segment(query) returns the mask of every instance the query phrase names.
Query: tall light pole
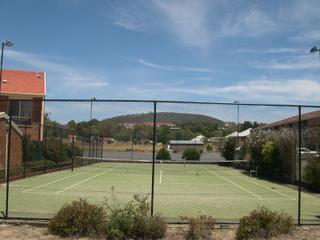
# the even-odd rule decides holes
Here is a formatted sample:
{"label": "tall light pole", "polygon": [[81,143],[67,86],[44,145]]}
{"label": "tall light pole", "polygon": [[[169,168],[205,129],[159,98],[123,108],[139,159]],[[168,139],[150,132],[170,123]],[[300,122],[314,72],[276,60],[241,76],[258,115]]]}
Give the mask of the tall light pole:
{"label": "tall light pole", "polygon": [[2,40],[1,55],[0,71],[0,96],[1,94],[1,89],[2,79],[3,63],[4,49],[5,47],[9,47],[13,46],[13,43],[12,42],[8,40],[4,40],[3,42]]}
{"label": "tall light pole", "polygon": [[315,46],[310,49],[310,53],[312,53],[319,52],[319,59],[320,61],[320,48],[318,48]]}

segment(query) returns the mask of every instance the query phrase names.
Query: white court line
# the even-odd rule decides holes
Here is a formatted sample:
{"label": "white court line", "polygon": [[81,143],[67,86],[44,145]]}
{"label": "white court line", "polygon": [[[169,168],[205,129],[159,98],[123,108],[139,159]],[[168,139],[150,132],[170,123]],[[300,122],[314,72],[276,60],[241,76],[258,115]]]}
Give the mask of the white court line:
{"label": "white court line", "polygon": [[289,195],[276,190],[271,188],[272,187],[268,187],[262,184],[256,182],[250,179],[248,179],[242,176],[236,176],[239,177],[248,181],[252,183],[265,188],[274,192],[282,195],[291,199],[291,200],[295,200],[297,199]]}
{"label": "white court line", "polygon": [[40,185],[36,187],[33,187],[33,188],[22,191],[22,193],[26,193],[40,188],[54,183],[59,182],[65,179],[73,177],[84,173],[85,172],[80,172],[82,173],[79,173],[68,176],[61,178],[58,179],[44,184]]}
{"label": "white court line", "polygon": [[162,169],[160,172],[159,184],[161,184],[162,180]]}
{"label": "white court line", "polygon": [[94,176],[89,177],[81,181],[67,187],[61,190],[55,192],[54,194],[59,194],[65,191],[74,187],[83,183],[99,176],[106,173],[106,172],[110,172],[114,170],[116,168],[107,169],[110,171],[104,171],[94,175]]}
{"label": "white court line", "polygon": [[259,195],[258,195],[247,189],[241,186],[226,178],[213,171],[209,170],[205,168],[204,169],[217,176],[223,179],[224,180],[229,182],[235,186],[236,186],[241,189],[253,195],[259,199],[262,200],[263,198]]}

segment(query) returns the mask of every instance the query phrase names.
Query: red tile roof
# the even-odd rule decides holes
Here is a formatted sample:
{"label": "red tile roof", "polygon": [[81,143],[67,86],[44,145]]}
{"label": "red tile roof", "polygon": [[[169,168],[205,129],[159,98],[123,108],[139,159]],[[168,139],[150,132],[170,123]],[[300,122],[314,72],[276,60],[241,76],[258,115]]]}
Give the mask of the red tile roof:
{"label": "red tile roof", "polygon": [[2,76],[1,89],[1,93],[13,94],[30,95],[39,95],[44,96],[46,92],[45,73],[43,72],[24,71],[18,70],[3,70]]}
{"label": "red tile roof", "polygon": [[[299,117],[300,116],[296,115],[291,117],[278,121],[262,126],[262,128],[275,127],[289,124],[296,123],[299,121]],[[302,114],[301,115],[301,121],[318,118],[320,118],[320,110],[315,111],[310,112]]]}

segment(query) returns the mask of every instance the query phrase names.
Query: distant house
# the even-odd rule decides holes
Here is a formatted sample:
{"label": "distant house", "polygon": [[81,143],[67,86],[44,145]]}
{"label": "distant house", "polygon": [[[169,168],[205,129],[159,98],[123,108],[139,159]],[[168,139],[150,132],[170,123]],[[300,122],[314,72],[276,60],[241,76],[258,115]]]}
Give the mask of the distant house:
{"label": "distant house", "polygon": [[[14,123],[12,123],[11,131],[10,152],[10,166],[13,168],[17,168],[22,166],[22,139],[23,133],[21,129]],[[0,112],[0,170],[2,170],[6,168],[8,159],[9,137],[9,117],[6,113],[2,112]]]}
{"label": "distant house", "polygon": [[200,151],[203,151],[204,146],[204,142],[195,140],[170,140],[169,142],[168,149],[176,153],[177,152],[182,152],[186,149],[188,148],[192,148],[196,149]]}
{"label": "distant house", "polygon": [[202,135],[198,135],[198,136],[190,140],[193,141],[200,141],[204,142],[206,139],[206,137]]}
{"label": "distant house", "polygon": [[247,138],[248,137],[250,136],[252,129],[253,128],[249,128],[243,131],[238,133],[237,131],[234,132],[226,136],[225,135],[225,139],[232,138],[237,138],[239,140],[239,144],[242,145],[244,144]]}
{"label": "distant house", "polygon": [[33,140],[43,140],[44,107],[44,104],[42,100],[45,98],[46,90],[46,74],[43,72],[26,71],[16,70],[3,70],[2,77],[2,81],[0,85],[0,112],[4,112],[8,115],[12,114],[13,121]]}

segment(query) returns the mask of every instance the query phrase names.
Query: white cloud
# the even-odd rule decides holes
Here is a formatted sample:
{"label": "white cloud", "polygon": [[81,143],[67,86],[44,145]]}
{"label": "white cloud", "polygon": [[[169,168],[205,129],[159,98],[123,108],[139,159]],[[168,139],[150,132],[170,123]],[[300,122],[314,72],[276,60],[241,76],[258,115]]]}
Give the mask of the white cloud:
{"label": "white cloud", "polygon": [[237,15],[231,15],[224,19],[222,26],[220,30],[220,36],[224,37],[233,36],[258,36],[276,30],[276,23],[264,12],[255,8],[253,8],[247,12],[243,12]]}
{"label": "white cloud", "polygon": [[188,93],[200,95],[225,94],[234,99],[242,99],[257,100],[259,101],[264,100],[264,102],[273,101],[295,101],[316,102],[320,100],[320,94],[319,96],[320,86],[320,82],[314,80],[306,79],[295,79],[291,80],[280,80],[276,81],[264,80],[257,80],[231,85],[222,87],[204,88],[194,88],[190,89],[186,88],[170,88],[166,90],[171,92]]}
{"label": "white cloud", "polygon": [[97,74],[86,71],[80,70],[72,66],[65,64],[58,63],[40,55],[24,52],[12,50],[7,50],[5,53],[7,58],[9,58],[21,63],[34,67],[42,71],[47,71],[54,74],[56,74],[62,79],[55,79],[56,83],[60,80],[60,84],[76,88],[95,88],[104,87],[109,85],[105,77]]}
{"label": "white cloud", "polygon": [[196,1],[190,0],[183,1],[177,0],[170,1],[164,0],[154,0],[153,2],[157,8],[163,16],[163,20],[167,23],[165,27],[169,29],[184,45],[203,49],[208,47],[212,39],[210,27],[208,21],[208,17],[209,11],[210,1],[206,0],[200,0]]}
{"label": "white cloud", "polygon": [[156,64],[141,58],[136,60],[138,63],[147,67],[156,69],[160,70],[169,71],[173,71],[190,72],[213,72],[213,70],[207,68],[189,67],[178,67],[174,66],[162,65]]}
{"label": "white cloud", "polygon": [[260,62],[256,61],[248,62],[248,65],[254,68],[260,69],[264,69],[285,70],[296,70],[313,69],[317,69],[320,67],[318,59],[315,59],[316,56],[300,56],[287,61],[281,62],[277,60],[272,60],[268,62]]}
{"label": "white cloud", "polygon": [[149,25],[149,21],[147,19],[150,17],[146,14],[148,13],[147,9],[145,9],[143,5],[137,5],[128,3],[125,7],[124,7],[119,4],[111,5],[112,9],[114,10],[115,14],[113,17],[113,24],[131,31],[143,31]]}
{"label": "white cloud", "polygon": [[301,53],[305,52],[305,50],[297,48],[288,48],[282,47],[280,48],[267,48],[263,49],[253,48],[249,48],[237,49],[236,52],[239,53],[250,53],[267,54],[274,54],[291,53]]}
{"label": "white cloud", "polygon": [[318,42],[320,38],[320,30],[314,29],[313,30],[303,31],[296,35],[292,37],[289,37],[289,41],[290,40],[294,42],[303,43],[308,42],[306,43],[314,42]]}
{"label": "white cloud", "polygon": [[257,80],[247,81],[235,84],[218,87],[174,87],[166,86],[165,91],[162,89],[145,89],[136,87],[129,89],[140,93],[161,93],[165,92],[172,96],[172,93],[179,94],[183,94],[199,96],[219,96],[226,100],[232,101],[235,99],[241,100],[243,102],[250,102],[250,101],[267,103],[271,102],[292,103],[302,102],[307,103],[314,103],[320,101],[320,97],[319,93],[320,89],[320,82],[312,79],[299,79],[263,80],[259,79]]}

